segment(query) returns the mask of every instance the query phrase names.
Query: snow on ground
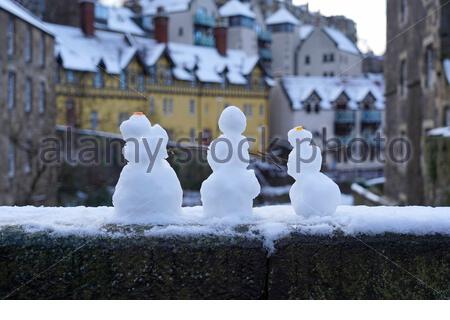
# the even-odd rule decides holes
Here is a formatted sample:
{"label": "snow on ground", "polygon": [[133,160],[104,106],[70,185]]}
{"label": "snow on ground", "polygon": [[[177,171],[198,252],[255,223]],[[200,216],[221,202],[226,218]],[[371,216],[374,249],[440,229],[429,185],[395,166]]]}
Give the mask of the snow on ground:
{"label": "snow on ground", "polygon": [[[203,214],[202,207],[183,208],[182,216],[153,222],[157,225],[147,230],[145,235],[158,237],[175,235],[186,236],[211,234],[216,235],[242,235],[252,237],[262,236],[267,249],[273,249],[274,241],[294,231],[310,235],[332,235],[334,231],[341,230],[344,234],[353,235],[363,234],[372,235],[390,233],[420,235],[435,234],[441,234],[450,236],[450,207],[433,208],[429,207],[375,207],[353,206],[340,206],[333,217],[317,217],[306,219],[296,215],[290,205],[280,205],[255,208],[253,216],[248,219],[206,219]],[[107,224],[121,222],[116,220],[113,207],[88,208],[84,207],[64,208],[29,207],[0,207],[0,227],[19,225],[29,232],[51,230],[56,234],[107,235]],[[235,230],[237,225],[249,224],[249,231],[243,234]]]}

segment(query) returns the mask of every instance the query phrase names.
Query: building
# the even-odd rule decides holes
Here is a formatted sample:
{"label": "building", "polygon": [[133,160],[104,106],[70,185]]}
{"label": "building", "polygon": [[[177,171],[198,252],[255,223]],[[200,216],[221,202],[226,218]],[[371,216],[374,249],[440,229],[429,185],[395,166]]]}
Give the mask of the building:
{"label": "building", "polygon": [[280,77],[290,75],[321,76],[347,75],[354,76],[362,74],[362,56],[357,46],[340,31],[330,27],[320,27],[303,23],[299,20],[289,11],[284,7],[282,7],[272,15],[267,18],[266,23],[269,29],[272,33],[272,72],[275,77]]}
{"label": "building", "polygon": [[385,170],[386,174],[386,181],[385,192],[387,197],[400,204],[423,204],[428,203],[427,196],[430,192],[425,188],[426,182],[426,164],[424,158],[424,143],[427,132],[436,127],[450,126],[450,94],[448,62],[450,58],[450,5],[442,0],[425,1],[413,0],[387,0],[387,38],[393,40],[388,42],[385,58],[386,100],[386,113],[387,117],[386,130],[387,137],[391,140],[401,138],[408,139],[410,148],[397,151],[409,161],[395,162],[391,161],[387,162]]}
{"label": "building", "polygon": [[[383,131],[384,121],[384,85],[382,76],[336,77],[325,77],[287,76],[280,79],[272,90],[270,100],[271,114],[270,118],[271,138],[279,146],[289,147],[286,134],[289,130],[300,125],[311,131],[314,135],[315,142],[328,151],[324,161],[327,171],[336,173],[338,180],[347,179],[351,180],[357,177],[374,177],[382,175],[383,165],[381,158],[381,143],[377,139]],[[348,149],[357,147],[361,153],[354,157],[355,161],[350,158]],[[358,143],[356,138],[364,139],[365,145]]]}
{"label": "building", "polygon": [[39,157],[42,146],[42,139],[53,135],[55,126],[55,112],[53,82],[55,71],[55,64],[53,55],[54,47],[54,37],[41,21],[17,3],[9,0],[1,0],[0,5],[0,54],[0,154],[0,205],[22,205],[26,204],[41,205],[50,205],[55,204],[56,192],[56,177],[54,168],[41,162]]}
{"label": "building", "polygon": [[[254,149],[266,142],[268,136],[260,138],[263,128],[268,128],[268,99],[270,79],[266,74],[257,55],[250,56],[241,50],[228,49],[226,28],[219,26],[214,29],[215,47],[169,42],[170,17],[161,12],[154,17],[155,39],[142,36],[99,30],[94,27],[90,13],[82,21],[81,28],[61,25],[47,24],[48,28],[57,35],[56,57],[58,62],[58,76],[56,90],[56,97],[58,113],[57,124],[117,133],[120,123],[136,111],[141,111],[148,115],[152,122],[161,124],[168,132],[172,140],[194,141],[200,133],[206,142],[220,134],[217,124],[218,116],[227,105],[235,105],[242,108],[248,119],[247,136],[257,139]],[[91,2],[82,2],[80,6],[89,6],[80,12],[88,12],[95,9]]]}

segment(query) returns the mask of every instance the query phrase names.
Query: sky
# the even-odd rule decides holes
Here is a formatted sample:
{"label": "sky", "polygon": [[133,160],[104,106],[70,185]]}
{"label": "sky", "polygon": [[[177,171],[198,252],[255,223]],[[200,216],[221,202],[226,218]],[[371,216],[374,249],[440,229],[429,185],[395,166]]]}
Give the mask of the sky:
{"label": "sky", "polygon": [[[325,15],[344,15],[355,21],[357,25],[360,49],[365,52],[369,49],[373,50],[376,54],[383,54],[385,50],[386,40],[386,0],[332,0],[294,0],[294,4],[302,4],[309,3],[310,10],[315,11],[319,11]],[[102,0],[102,2],[116,5],[124,1],[122,0]]]}

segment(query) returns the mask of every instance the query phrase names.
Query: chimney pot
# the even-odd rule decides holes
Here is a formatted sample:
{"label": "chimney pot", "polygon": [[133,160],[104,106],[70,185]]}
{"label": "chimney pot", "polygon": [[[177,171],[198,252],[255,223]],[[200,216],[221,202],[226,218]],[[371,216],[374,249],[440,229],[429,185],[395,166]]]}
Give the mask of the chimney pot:
{"label": "chimney pot", "polygon": [[168,43],[168,30],[169,18],[165,13],[164,8],[161,6],[157,8],[157,13],[154,18],[155,36],[154,35],[155,39],[158,43]]}
{"label": "chimney pot", "polygon": [[225,56],[227,55],[227,30],[226,26],[220,24],[214,28],[214,35],[216,48],[220,55]]}
{"label": "chimney pot", "polygon": [[96,0],[79,0],[80,16],[80,26],[84,34],[89,37],[93,37],[95,34],[95,29],[94,25],[95,17],[95,6]]}

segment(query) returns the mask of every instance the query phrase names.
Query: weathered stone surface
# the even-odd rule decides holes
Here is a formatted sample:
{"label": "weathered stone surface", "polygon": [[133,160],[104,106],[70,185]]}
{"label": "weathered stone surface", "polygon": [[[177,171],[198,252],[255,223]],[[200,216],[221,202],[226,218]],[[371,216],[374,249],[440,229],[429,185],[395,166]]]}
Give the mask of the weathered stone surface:
{"label": "weathered stone surface", "polygon": [[347,237],[338,235],[331,237],[314,237],[294,234],[277,242],[275,255],[270,258],[269,267],[270,271],[268,293],[269,299],[442,299],[450,297],[450,238],[441,236],[405,236],[396,235]]}
{"label": "weathered stone surface", "polygon": [[310,236],[294,233],[274,243],[276,250],[271,256],[264,247],[262,238],[245,236],[246,228],[242,228],[243,235],[225,236],[210,235],[198,236],[173,236],[157,237],[145,235],[142,230],[126,237],[110,233],[100,236],[65,236],[42,232],[28,233],[19,228],[12,227],[0,230],[0,297],[12,299],[443,299],[450,296],[450,237],[440,236],[408,236],[394,235],[353,237],[336,234],[330,237]]}

